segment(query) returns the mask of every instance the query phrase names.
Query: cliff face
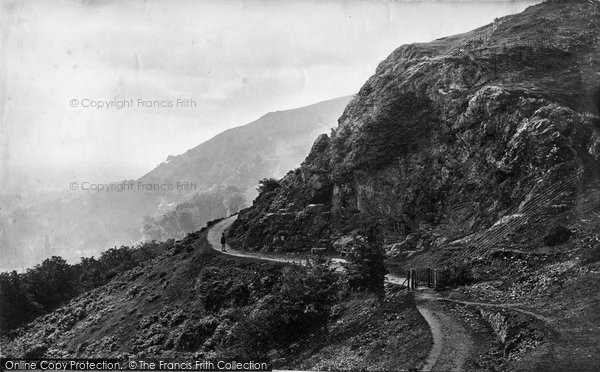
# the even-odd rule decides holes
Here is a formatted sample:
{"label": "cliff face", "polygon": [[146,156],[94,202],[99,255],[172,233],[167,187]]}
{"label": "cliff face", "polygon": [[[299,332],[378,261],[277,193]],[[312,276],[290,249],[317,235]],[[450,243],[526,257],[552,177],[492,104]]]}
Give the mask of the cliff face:
{"label": "cliff face", "polygon": [[425,244],[439,244],[508,224],[514,219],[555,219],[569,212],[596,209],[600,204],[596,188],[600,171],[600,126],[598,120],[600,97],[600,4],[591,1],[541,4],[468,33],[441,39],[428,43],[401,46],[379,65],[376,71],[346,108],[331,136],[320,135],[301,167],[286,174],[278,189],[259,195],[251,207],[242,212],[230,232],[231,240],[243,248],[280,251],[303,249],[316,246],[338,246],[352,231],[366,223],[377,221],[383,226],[388,242],[402,241],[408,234],[417,233]]}

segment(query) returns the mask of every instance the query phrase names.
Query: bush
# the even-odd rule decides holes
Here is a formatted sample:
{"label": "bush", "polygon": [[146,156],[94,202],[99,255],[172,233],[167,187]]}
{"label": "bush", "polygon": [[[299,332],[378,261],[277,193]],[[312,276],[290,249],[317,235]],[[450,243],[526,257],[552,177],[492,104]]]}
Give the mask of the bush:
{"label": "bush", "polygon": [[70,265],[62,258],[57,256],[53,256],[35,267],[33,270],[28,270],[25,275],[26,290],[45,312],[48,312],[74,297],[78,294],[77,285],[77,275],[74,267]]}
{"label": "bush", "polygon": [[252,302],[254,296],[249,287],[258,278],[249,276],[247,271],[236,268],[216,266],[211,266],[203,269],[198,280],[198,287],[203,305],[205,309],[211,312],[217,312],[224,308],[235,306],[244,306]]}
{"label": "bush", "polygon": [[96,288],[106,283],[107,279],[106,275],[104,271],[101,266],[101,263],[93,257],[82,257],[79,266],[79,271],[81,272],[79,276],[79,282],[80,290],[83,292]]}
{"label": "bush", "polygon": [[263,355],[274,346],[292,342],[308,332],[316,331],[327,325],[331,307],[337,302],[340,286],[334,271],[324,259],[316,259],[308,262],[308,266],[285,266],[281,274],[280,282],[271,293],[261,298],[257,303],[250,315],[244,318],[236,325],[231,336],[237,346],[234,356],[252,356]]}
{"label": "bush", "polygon": [[273,178],[264,178],[259,181],[259,187],[258,185],[257,191],[262,194],[263,193],[268,193],[273,191],[281,187],[281,185],[279,181]]}
{"label": "bush", "polygon": [[382,245],[378,239],[374,227],[367,230],[363,229],[355,239],[349,244],[348,251],[346,255],[346,262],[345,266],[348,283],[351,289],[360,290],[366,290],[375,293],[381,301],[384,297],[384,288],[385,276],[387,272],[384,261],[385,257]]}
{"label": "bush", "polygon": [[451,287],[455,287],[472,284],[476,282],[471,269],[463,265],[456,264],[452,266],[446,270],[447,274],[447,280],[446,285]]}
{"label": "bush", "polygon": [[205,340],[211,337],[219,324],[218,319],[212,316],[208,316],[197,321],[191,321],[186,324],[181,333],[177,338],[175,344],[175,349],[182,351],[194,351],[201,347]]}
{"label": "bush", "polygon": [[549,246],[554,246],[565,243],[568,241],[573,234],[571,230],[563,226],[555,226],[551,227],[547,234],[543,238],[544,245]]}

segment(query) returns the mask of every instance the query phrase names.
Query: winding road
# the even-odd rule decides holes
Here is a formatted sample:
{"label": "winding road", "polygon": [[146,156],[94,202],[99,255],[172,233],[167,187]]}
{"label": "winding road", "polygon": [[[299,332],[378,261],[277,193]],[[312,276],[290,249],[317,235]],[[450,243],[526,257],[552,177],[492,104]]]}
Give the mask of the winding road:
{"label": "winding road", "polygon": [[[438,300],[430,290],[420,290],[415,293],[416,307],[428,324],[433,338],[433,346],[424,364],[421,368],[422,371],[462,371],[468,358],[472,352],[474,342],[470,332],[452,315],[445,312]],[[277,262],[302,264],[304,259],[300,257],[284,257],[251,252],[243,252],[233,249],[226,244],[226,252],[221,252],[220,238],[222,233],[231,226],[238,216],[232,216],[221,221],[211,227],[208,232],[207,239],[213,249],[217,251],[231,256],[258,259]],[[404,278],[389,273],[386,277],[386,281],[390,283],[400,285],[404,282]],[[340,267],[345,260],[338,258],[332,260],[336,267]]]}

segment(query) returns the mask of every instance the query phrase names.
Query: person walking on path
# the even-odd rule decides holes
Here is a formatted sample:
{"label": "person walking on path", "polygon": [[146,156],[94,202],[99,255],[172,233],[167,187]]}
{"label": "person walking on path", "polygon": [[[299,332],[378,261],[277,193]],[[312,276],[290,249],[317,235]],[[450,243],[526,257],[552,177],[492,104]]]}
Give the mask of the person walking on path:
{"label": "person walking on path", "polygon": [[225,246],[226,248],[226,240],[225,233],[222,233],[220,241],[221,243],[221,251],[225,252],[226,251]]}

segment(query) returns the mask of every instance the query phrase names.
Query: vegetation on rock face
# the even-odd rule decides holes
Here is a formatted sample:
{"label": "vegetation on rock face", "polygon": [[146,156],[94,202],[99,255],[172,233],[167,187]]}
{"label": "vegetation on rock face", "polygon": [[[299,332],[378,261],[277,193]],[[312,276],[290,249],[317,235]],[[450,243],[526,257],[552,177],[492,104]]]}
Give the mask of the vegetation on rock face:
{"label": "vegetation on rock face", "polygon": [[258,193],[268,193],[274,191],[280,187],[281,187],[281,185],[278,180],[277,180],[273,178],[264,178],[259,181],[259,185],[257,189]]}
{"label": "vegetation on rock face", "polygon": [[[250,208],[242,212],[230,232],[231,240],[244,248],[274,251],[307,249],[311,247],[332,247],[334,242],[360,228],[364,218],[382,222],[387,243],[402,242],[409,233],[418,233],[428,242],[442,236],[447,241],[486,231],[496,225],[502,230],[515,227],[511,216],[547,216],[549,221],[587,202],[590,186],[599,179],[600,162],[597,94],[600,78],[594,71],[600,70],[600,9],[597,3],[584,1],[568,3],[543,3],[468,33],[423,43],[401,46],[378,66],[377,70],[347,107],[330,137],[320,136],[299,169],[287,174],[276,191],[258,197]],[[497,242],[488,241],[477,245],[483,249]],[[319,213],[310,214],[318,203]]]}

